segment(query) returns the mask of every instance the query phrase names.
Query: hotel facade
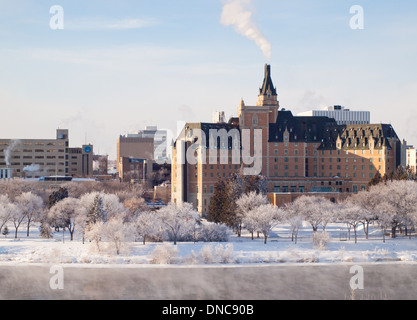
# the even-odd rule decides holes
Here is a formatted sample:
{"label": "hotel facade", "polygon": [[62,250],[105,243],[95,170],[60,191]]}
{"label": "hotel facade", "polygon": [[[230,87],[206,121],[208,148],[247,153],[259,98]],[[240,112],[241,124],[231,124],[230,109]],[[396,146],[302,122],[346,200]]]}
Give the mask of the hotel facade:
{"label": "hotel facade", "polygon": [[[338,124],[335,119],[324,116],[294,116],[291,111],[280,108],[276,89],[272,82],[270,65],[266,65],[263,84],[259,91],[258,100],[255,106],[246,106],[242,99],[239,105],[237,117],[233,117],[226,123],[186,123],[181,133],[174,143],[172,158],[171,197],[173,202],[190,202],[202,214],[207,213],[216,182],[244,169],[252,167],[243,155],[248,153],[253,160],[252,169],[257,163],[260,170],[254,170],[252,174],[260,174],[267,178],[268,196],[272,204],[281,205],[305,194],[320,194],[335,202],[364,189],[378,171],[381,175],[392,173],[401,163],[401,153],[402,143],[390,124]],[[216,136],[212,139],[215,132],[226,133],[227,139],[223,139]],[[236,157],[236,146],[239,152],[240,157]],[[244,140],[250,141],[249,145],[245,144]]]}

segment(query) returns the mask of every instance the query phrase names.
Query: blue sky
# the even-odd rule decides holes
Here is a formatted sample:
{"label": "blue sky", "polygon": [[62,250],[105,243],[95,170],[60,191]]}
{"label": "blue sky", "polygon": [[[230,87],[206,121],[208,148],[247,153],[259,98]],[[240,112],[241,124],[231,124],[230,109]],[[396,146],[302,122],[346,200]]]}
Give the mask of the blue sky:
{"label": "blue sky", "polygon": [[[413,1],[360,0],[356,1],[306,0],[283,1],[269,0],[240,0],[246,13],[250,12],[250,22],[270,45],[271,55],[267,58],[254,41],[239,33],[233,26],[222,23],[222,9],[233,0],[127,1],[56,0],[52,1],[0,0],[0,104],[3,120],[0,130],[0,138],[53,138],[57,127],[70,129],[70,146],[79,146],[86,141],[94,144],[96,152],[109,154],[115,160],[117,135],[152,125],[169,129],[176,133],[177,121],[211,121],[212,112],[223,109],[228,117],[237,115],[237,107],[242,97],[247,105],[256,103],[259,86],[263,79],[263,67],[266,62],[271,64],[273,80],[278,92],[281,106],[296,113],[337,103],[353,110],[370,110],[372,122],[392,123],[399,136],[412,144],[417,144],[417,61],[417,2]],[[350,7],[358,4],[364,9],[364,30],[350,29]],[[64,11],[64,30],[52,30],[49,25],[52,5],[60,5]]]}

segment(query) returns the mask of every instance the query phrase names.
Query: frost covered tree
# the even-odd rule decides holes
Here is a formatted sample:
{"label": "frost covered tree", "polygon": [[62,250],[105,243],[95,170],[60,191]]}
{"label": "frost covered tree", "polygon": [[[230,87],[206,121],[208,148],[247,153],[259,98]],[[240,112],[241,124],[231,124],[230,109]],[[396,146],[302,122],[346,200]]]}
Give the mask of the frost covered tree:
{"label": "frost covered tree", "polygon": [[34,222],[39,222],[44,211],[44,206],[42,198],[36,195],[31,192],[25,192],[15,198],[15,203],[18,207],[18,209],[22,212],[26,219],[27,227],[27,236],[29,236],[30,225]]}
{"label": "frost covered tree", "polygon": [[113,216],[121,216],[125,219],[128,212],[127,208],[122,203],[117,195],[108,193],[94,191],[89,193],[85,194],[80,198],[83,209],[87,214],[92,210],[89,218],[93,220],[92,222],[97,219],[101,219],[105,221]]}
{"label": "frost covered tree", "polygon": [[7,210],[9,211],[10,215],[10,220],[12,221],[15,228],[15,239],[17,239],[18,230],[22,222],[23,222],[26,217],[25,212],[24,212],[21,210],[19,208],[16,204],[12,203],[9,203],[7,206]]}
{"label": "frost covered tree", "polygon": [[106,210],[107,218],[109,219],[115,216],[124,218],[122,219],[127,221],[129,213],[128,210],[120,200],[119,196],[115,194],[104,193],[103,195],[102,193],[103,205],[105,212]]}
{"label": "frost covered tree", "polygon": [[125,222],[127,222],[127,213],[128,211],[122,203],[117,195],[96,191],[88,193],[81,196],[80,201],[79,211],[77,219],[79,228],[83,235],[83,244],[85,238],[96,243],[98,251],[100,247],[99,243],[104,235],[100,235],[99,233],[104,231],[104,226],[107,221],[113,218],[121,218]]}
{"label": "frost covered tree", "polygon": [[90,226],[84,232],[84,237],[95,244],[96,246],[97,251],[100,252],[101,250],[100,244],[101,244],[103,238],[104,222],[102,221],[97,221],[96,223]]}
{"label": "frost covered tree", "polygon": [[379,215],[383,215],[385,219],[390,215],[391,217],[391,233],[393,238],[395,238],[397,229],[401,227],[405,228],[407,234],[407,228],[413,224],[417,215],[417,184],[415,181],[407,180],[395,180],[393,181],[389,181],[385,184],[380,184],[371,188],[375,188],[375,192],[379,192]]}
{"label": "frost covered tree", "polygon": [[377,215],[377,223],[380,228],[381,229],[383,242],[385,243],[385,237],[387,230],[388,230],[392,228],[392,223],[394,215],[393,212],[389,206],[385,203],[380,202],[382,203],[377,204],[375,208],[375,211]]}
{"label": "frost covered tree", "polygon": [[93,225],[93,223],[98,221],[100,217],[104,217],[106,212],[97,213],[97,210],[105,210],[101,208],[102,201],[98,201],[99,193],[95,192],[91,193],[86,193],[82,195],[79,199],[80,199],[78,216],[80,233],[82,233],[82,241],[84,245],[85,236],[87,229]]}
{"label": "frost covered tree", "polygon": [[256,230],[256,227],[253,220],[250,216],[246,216],[246,213],[262,205],[268,204],[268,199],[261,193],[255,191],[251,191],[251,192],[240,195],[242,196],[236,201],[237,209],[238,213],[237,214],[241,223],[251,234],[253,241],[253,235]]}
{"label": "frost covered tree", "polygon": [[395,239],[396,234],[396,230],[398,227],[405,228],[405,232],[407,236],[408,229],[413,223],[414,218],[417,214],[417,184],[415,181],[407,180],[396,181],[388,182],[385,186],[386,190],[385,194],[387,195],[384,200],[388,202],[392,209],[394,214],[392,230],[392,235]]}
{"label": "frost covered tree", "polygon": [[364,228],[363,228],[365,235],[366,239],[368,239],[369,233],[369,225],[378,219],[375,210],[376,205],[380,202],[380,195],[378,189],[379,187],[370,186],[368,191],[362,191],[356,194],[355,194],[348,198],[351,203],[356,205],[362,208],[362,219]]}
{"label": "frost covered tree", "polygon": [[242,215],[242,223],[244,227],[251,235],[251,239],[254,240],[254,231],[255,233],[258,229],[258,222],[256,218],[256,210],[254,210],[258,207],[256,207],[246,212]]}
{"label": "frost covered tree", "polygon": [[39,229],[41,238],[45,239],[49,239],[53,237],[53,233],[51,230],[51,226],[49,222],[49,220],[45,214],[41,219]]}
{"label": "frost covered tree", "polygon": [[365,214],[364,213],[365,209],[356,204],[351,201],[348,200],[343,202],[340,206],[341,212],[341,216],[338,220],[344,222],[348,225],[353,228],[354,231],[355,243],[357,243],[357,227],[361,224],[363,223]]}
{"label": "frost covered tree", "polygon": [[295,200],[294,203],[299,213],[303,218],[303,220],[308,222],[312,227],[315,233],[321,225],[324,231],[326,226],[329,222],[335,221],[335,208],[334,204],[330,201],[323,197],[317,196],[309,196],[303,195]]}
{"label": "frost covered tree", "polygon": [[127,241],[128,237],[131,233],[131,227],[129,223],[124,223],[122,216],[113,216],[105,223],[104,223],[102,231],[105,238],[111,245],[113,247],[116,254],[119,255],[121,251],[123,244]]}
{"label": "frost covered tree", "polygon": [[67,228],[70,234],[70,240],[72,241],[76,225],[77,225],[79,221],[78,216],[79,212],[80,200],[76,198],[68,197],[58,202],[51,207],[48,213],[49,219],[55,222],[55,225],[59,225]]}
{"label": "frost covered tree", "polygon": [[295,205],[293,201],[292,203],[288,203],[284,206],[283,210],[284,212],[283,217],[283,221],[284,221],[289,224],[291,232],[291,240],[294,241],[295,239],[295,245],[297,242],[298,234],[299,230],[302,226],[303,222],[303,219],[299,212],[297,205]]}
{"label": "frost covered tree", "polygon": [[258,211],[257,219],[258,221],[258,230],[263,234],[264,238],[264,244],[266,244],[267,243],[267,239],[273,227],[279,223],[280,216],[282,216],[282,211],[273,205],[267,204],[260,206],[256,208],[256,211]]}
{"label": "frost covered tree", "polygon": [[138,213],[133,223],[134,227],[134,233],[143,240],[143,244],[145,245],[146,240],[152,238],[157,237],[159,233],[159,229],[161,222],[158,216],[155,212],[147,211]]}
{"label": "frost covered tree", "polygon": [[282,210],[281,210],[274,206],[269,204],[264,204],[253,209],[246,213],[244,219],[250,219],[253,224],[255,229],[262,233],[264,237],[264,244],[266,244],[270,233],[272,229],[279,221],[279,217],[282,216]]}
{"label": "frost covered tree", "polygon": [[103,203],[101,195],[99,192],[92,192],[83,194],[79,199],[80,201],[79,211],[80,227],[83,234],[83,244],[84,240],[85,233],[89,227],[102,220],[107,219],[107,216],[103,206]]}
{"label": "frost covered tree", "polygon": [[0,195],[0,232],[4,226],[10,221],[12,216],[13,210],[12,211],[10,205],[11,203],[9,197],[6,195]]}
{"label": "frost covered tree", "polygon": [[173,239],[174,245],[176,244],[177,240],[181,234],[185,229],[189,228],[190,224],[194,224],[197,219],[199,219],[199,213],[192,208],[194,207],[190,204],[185,202],[180,205],[170,203],[165,207],[161,208],[158,212],[158,215],[161,220],[161,226],[166,229]]}

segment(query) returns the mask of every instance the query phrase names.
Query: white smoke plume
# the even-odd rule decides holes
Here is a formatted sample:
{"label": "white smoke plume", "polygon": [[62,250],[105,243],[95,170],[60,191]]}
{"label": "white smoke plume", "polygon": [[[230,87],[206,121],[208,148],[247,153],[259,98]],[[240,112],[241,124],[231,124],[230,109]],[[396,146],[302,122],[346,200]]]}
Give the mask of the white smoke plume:
{"label": "white smoke plume", "polygon": [[251,0],[223,0],[223,8],[220,23],[226,26],[232,25],[237,33],[242,35],[255,42],[256,44],[261,50],[266,58],[270,61],[271,51],[271,45],[263,35],[258,28],[251,18],[252,14],[251,10],[249,7],[251,3]]}
{"label": "white smoke plume", "polygon": [[10,166],[10,157],[13,150],[17,145],[21,144],[21,141],[19,140],[10,140],[10,142],[8,148],[4,150],[5,160],[7,166]]}
{"label": "white smoke plume", "polygon": [[39,172],[40,170],[40,165],[36,164],[32,164],[29,166],[27,166],[23,168],[23,171],[26,172]]}
{"label": "white smoke plume", "polygon": [[100,169],[100,162],[95,160],[93,162],[93,170],[95,170],[95,171]]}

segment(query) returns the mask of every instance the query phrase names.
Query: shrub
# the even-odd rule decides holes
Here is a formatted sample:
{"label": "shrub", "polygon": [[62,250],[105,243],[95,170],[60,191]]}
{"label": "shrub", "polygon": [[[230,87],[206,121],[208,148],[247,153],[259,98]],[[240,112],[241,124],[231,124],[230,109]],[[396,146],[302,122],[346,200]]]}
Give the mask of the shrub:
{"label": "shrub", "polygon": [[215,248],[213,244],[209,245],[206,245],[201,248],[199,255],[199,259],[202,263],[206,264],[219,263],[231,263],[235,261],[235,258],[232,244],[228,244],[225,246],[218,244]]}
{"label": "shrub", "polygon": [[226,225],[222,224],[210,223],[206,223],[201,226],[201,228],[199,231],[199,240],[205,242],[227,242],[228,240],[228,233],[229,229]]}
{"label": "shrub", "polygon": [[178,258],[177,259],[178,253],[178,248],[172,244],[168,243],[163,243],[165,244],[159,245],[152,251],[150,263],[153,264],[174,264],[177,262]]}
{"label": "shrub", "polygon": [[324,250],[331,238],[329,234],[327,232],[323,231],[324,232],[314,232],[313,235],[313,245],[319,249],[322,250]]}

